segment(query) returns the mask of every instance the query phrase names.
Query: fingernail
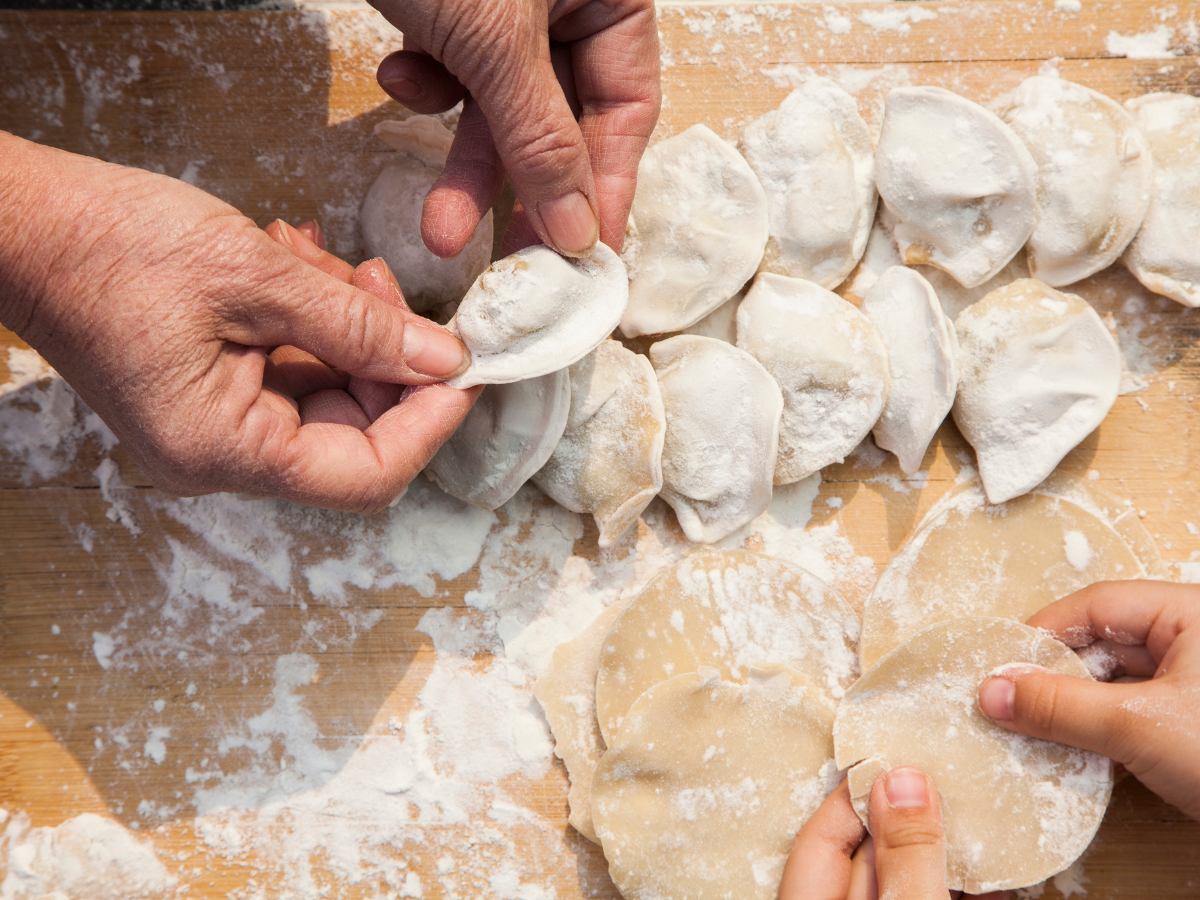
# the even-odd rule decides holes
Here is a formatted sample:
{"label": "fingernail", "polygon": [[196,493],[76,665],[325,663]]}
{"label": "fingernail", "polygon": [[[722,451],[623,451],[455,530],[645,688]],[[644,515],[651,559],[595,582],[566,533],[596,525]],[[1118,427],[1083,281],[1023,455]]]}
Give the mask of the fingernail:
{"label": "fingernail", "polygon": [[538,205],[538,211],[553,242],[561,252],[571,254],[582,254],[593,248],[598,236],[598,223],[589,203],[582,192],[574,191],[556,199],[544,201]]}
{"label": "fingernail", "polygon": [[983,713],[993,719],[1010,722],[1013,718],[1013,710],[1015,694],[1015,684],[1007,679],[998,677],[994,677],[984,682],[979,691],[979,706]]}
{"label": "fingernail", "polygon": [[886,777],[885,790],[887,800],[890,808],[913,808],[927,806],[929,803],[926,777],[918,770],[906,767],[899,767],[889,771]]}
{"label": "fingernail", "polygon": [[311,223],[314,232],[313,236],[313,240],[320,250],[327,251],[327,242],[323,230],[318,222],[314,220]]}
{"label": "fingernail", "polygon": [[449,378],[466,368],[471,360],[464,345],[447,331],[436,326],[427,326],[410,323],[404,331],[404,364],[415,373],[437,378]]}
{"label": "fingernail", "polygon": [[291,246],[304,256],[311,257],[318,256],[322,252],[320,247],[305,234],[301,231],[283,222],[284,228],[284,232],[288,239]]}
{"label": "fingernail", "polygon": [[386,92],[398,101],[410,101],[419,97],[422,93],[420,85],[414,80],[404,77],[379,79],[380,86],[384,88]]}

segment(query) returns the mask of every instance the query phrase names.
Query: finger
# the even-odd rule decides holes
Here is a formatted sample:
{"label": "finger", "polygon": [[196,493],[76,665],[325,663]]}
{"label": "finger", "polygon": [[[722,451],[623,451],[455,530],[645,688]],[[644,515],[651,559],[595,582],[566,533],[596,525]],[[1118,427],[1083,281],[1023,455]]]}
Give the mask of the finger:
{"label": "finger", "polygon": [[581,112],[579,124],[591,161],[600,220],[600,240],[619,251],[623,244],[629,211],[633,200],[638,164],[658,119],[661,106],[660,59],[654,4],[645,0],[628,0],[612,6],[590,3],[553,25],[552,36],[571,41],[576,86]]}
{"label": "finger", "polygon": [[348,392],[365,414],[369,422],[373,422],[398,403],[406,386],[372,381],[359,378],[350,378]]}
{"label": "finger", "polygon": [[868,835],[852,858],[851,878],[845,900],[878,900],[879,895],[878,882],[876,875],[874,845],[873,839]]}
{"label": "finger", "polygon": [[455,431],[479,393],[479,388],[459,391],[440,384],[411,388],[401,403],[363,431],[340,424],[316,423],[292,427],[258,404],[249,411],[244,431],[253,435],[257,445],[256,470],[246,490],[327,508],[370,513],[386,507],[425,466],[441,444]]}
{"label": "finger", "polygon": [[875,847],[876,870],[880,892],[885,896],[902,896],[908,900],[943,900],[948,896],[946,877],[946,853],[939,801],[932,782],[922,771],[909,767],[896,767],[876,778],[870,798],[870,825]]}
{"label": "finger", "polygon": [[843,900],[847,895],[852,875],[852,856],[867,833],[851,804],[847,785],[844,779],[802,828],[794,841],[784,869],[779,892],[779,900]]}
{"label": "finger", "polygon": [[364,262],[355,268],[352,282],[353,286],[370,294],[383,301],[406,311],[412,312],[403,295],[402,290],[394,274],[383,258],[375,258]]}
{"label": "finger", "polygon": [[466,91],[460,82],[432,57],[423,52],[406,49],[391,53],[380,62],[376,76],[380,87],[393,99],[417,113],[434,114],[449,110],[464,98]]}
{"label": "finger", "polygon": [[1128,646],[1105,640],[1097,640],[1092,643],[1077,650],[1077,654],[1097,681],[1110,682],[1122,677],[1131,676],[1139,678],[1148,678],[1153,676],[1159,665],[1147,648],[1143,646]]}
{"label": "finger", "polygon": [[527,247],[541,243],[541,239],[538,235],[518,199],[515,204],[507,227],[501,243],[501,256],[507,256]]}
{"label": "finger", "polygon": [[346,389],[350,377],[331,368],[312,355],[298,348],[285,345],[277,348],[269,355],[263,376],[263,387],[275,390],[289,397],[298,398],[322,390]]}
{"label": "finger", "polygon": [[979,689],[978,700],[981,711],[1003,727],[1024,734],[1094,751],[1121,762],[1128,762],[1137,741],[1134,718],[1126,704],[1142,696],[1146,690],[1144,685],[1107,684],[1055,673],[1036,667],[1012,666],[985,680]]}
{"label": "finger", "polygon": [[322,230],[318,222],[314,220],[310,220],[301,223],[296,226],[296,230],[303,234],[323,251],[328,249],[326,239]]}
{"label": "finger", "polygon": [[372,380],[414,384],[442,380],[460,372],[469,364],[469,355],[461,343],[444,328],[304,265],[278,251],[282,257],[274,268],[264,259],[254,284],[233,284],[223,307],[224,322],[217,325],[218,336],[224,340],[258,347],[286,345],[298,347],[337,369]]}
{"label": "finger", "polygon": [[499,157],[540,238],[566,255],[586,255],[598,239],[597,210],[591,164],[583,136],[554,73],[547,32],[545,4],[521,4],[512,14],[508,32],[512,37],[503,50],[482,44],[490,39],[485,29],[451,26],[447,33],[464,35],[462,39],[449,41],[442,59],[448,69],[458,74],[486,115]]}
{"label": "finger", "polygon": [[354,267],[326,251],[308,235],[278,219],[265,228],[266,233],[274,240],[291,251],[295,256],[331,276],[344,283],[350,283],[353,275]]}
{"label": "finger", "polygon": [[364,432],[371,423],[364,411],[349,394],[341,390],[322,390],[299,399],[299,412],[302,425],[322,423],[350,426]]}
{"label": "finger", "polygon": [[423,207],[421,227],[423,240],[430,251],[441,258],[450,258],[458,255],[473,235],[482,219],[498,198],[503,187],[504,170],[487,120],[478,104],[469,96],[465,103],[444,169],[427,195]]}

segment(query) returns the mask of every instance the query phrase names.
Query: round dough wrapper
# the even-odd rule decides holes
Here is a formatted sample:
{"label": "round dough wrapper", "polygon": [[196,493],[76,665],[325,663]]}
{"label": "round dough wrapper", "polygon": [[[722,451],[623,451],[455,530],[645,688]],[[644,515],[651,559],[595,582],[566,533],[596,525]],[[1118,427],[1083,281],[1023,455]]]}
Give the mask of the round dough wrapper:
{"label": "round dough wrapper", "polygon": [[628,603],[616,602],[604,609],[587,628],[573,639],[556,648],[548,668],[535,682],[534,693],[545,714],[555,741],[555,753],[565,764],[570,782],[568,797],[570,824],[583,836],[594,843],[600,843],[591,820],[591,792],[594,771],[606,748],[597,720],[595,685],[599,667],[601,648],[611,626]]}
{"label": "round dough wrapper", "polygon": [[425,473],[446,493],[485,509],[494,510],[513,496],[526,481],[544,465],[554,451],[567,425],[571,402],[570,380],[566,369],[535,378],[511,383],[486,386],[458,429],[441,447],[425,469]]}
{"label": "round dough wrapper", "polygon": [[1031,76],[1016,89],[1000,114],[1024,141],[1038,166],[1038,199],[1039,221],[1027,245],[1031,275],[1052,286],[1069,285],[1109,266],[1121,255],[1140,227],[1149,205],[1154,165],[1148,145],[1129,112],[1113,100],[1089,88],[1052,76]]}
{"label": "round dough wrapper", "polygon": [[675,676],[640,696],[615,741],[596,769],[592,791],[593,817],[614,882],[624,897],[645,900],[775,900],[792,839],[837,782],[830,731],[834,716],[832,705],[804,676],[780,666],[754,672],[748,685],[723,683],[714,670]]}
{"label": "round dough wrapper", "polygon": [[769,214],[769,235],[760,271],[807,279],[829,290],[840,284],[853,269],[864,250],[873,219],[877,198],[874,181],[874,145],[853,97],[828,78],[812,77],[789,95],[777,109],[747,125],[739,149],[761,181],[767,197]]}
{"label": "round dough wrapper", "polygon": [[473,357],[468,370],[444,383],[464,389],[478,384],[503,383],[529,379],[565,368],[588,354],[616,328],[629,298],[625,267],[618,255],[603,243],[597,243],[589,257],[565,258],[544,245],[531,246],[492,264],[470,288],[447,327],[461,339]]}
{"label": "round dough wrapper", "polygon": [[783,399],[777,382],[751,355],[718,339],[682,334],[651,346],[650,359],[658,377],[667,425],[663,451],[663,499],[673,507],[685,535],[692,541],[711,543],[724,538],[765,511],[772,497],[772,476],[775,470]]}
{"label": "round dough wrapper", "polygon": [[532,477],[535,483],[559,504],[573,511],[593,514],[599,528],[599,547],[609,547],[626,532],[662,487],[662,453],[666,424],[657,378],[648,358],[629,351],[613,340],[605,340],[590,354],[570,367],[571,401],[564,434],[543,468]]}
{"label": "round dough wrapper", "polygon": [[1034,279],[1025,279],[995,291],[962,312],[955,323],[960,346],[960,382],[952,413],[961,432],[976,450],[981,478],[990,502],[999,503],[1026,493],[1051,474],[1060,461],[1101,423],[1117,399],[1123,362],[1117,342],[1091,306],[1076,295],[1059,292]]}
{"label": "round dough wrapper", "polygon": [[890,380],[886,404],[872,431],[877,445],[896,454],[904,473],[912,474],[920,468],[926,450],[953,404],[958,381],[957,342],[953,324],[947,320],[932,286],[914,270],[897,265],[885,271],[863,300],[860,310],[873,324],[887,350]]}
{"label": "round dough wrapper", "polygon": [[680,331],[699,320],[733,296],[753,276],[761,261],[768,234],[767,199],[759,180],[739,152],[706,127],[699,124],[654,145],[642,156],[623,256],[629,272],[629,304],[620,326],[625,337]]}
{"label": "round dough wrapper", "polygon": [[1127,101],[1126,107],[1136,115],[1137,126],[1150,145],[1155,168],[1150,206],[1140,230],[1121,259],[1140,282],[1151,290],[1169,297],[1186,306],[1200,306],[1200,245],[1196,238],[1200,231],[1200,167],[1197,163],[1197,148],[1200,144],[1200,98],[1185,94],[1153,93]]}
{"label": "round dough wrapper", "polygon": [[988,675],[1011,664],[1035,665],[1079,678],[1091,678],[1086,667],[1070,649],[1042,632],[1002,618],[961,618],[926,628],[883,658],[848,691],[839,708],[834,729],[837,766],[854,766],[848,775],[851,797],[865,823],[870,792],[877,775],[898,764],[916,766],[928,774],[938,789],[947,843],[947,887],[975,894],[1031,886],[1065,869],[1084,852],[1099,827],[1111,795],[1112,767],[1107,757],[1010,732],[988,719],[978,710],[977,691]]}
{"label": "round dough wrapper", "polygon": [[736,314],[749,288],[748,284],[732,298],[695,323],[682,330],[683,334],[690,334],[717,339],[736,346]]}
{"label": "round dough wrapper", "polygon": [[610,744],[631,706],[640,694],[667,678],[713,666],[726,681],[744,681],[751,666],[777,662],[800,671],[836,700],[858,676],[856,641],[860,627],[856,613],[837,592],[807,571],[782,561],[745,551],[711,549],[697,552],[655,576],[624,610],[604,641],[596,684],[596,702],[601,732]]}
{"label": "round dough wrapper", "polygon": [[493,214],[487,210],[463,251],[452,259],[441,259],[426,249],[421,234],[421,219],[425,197],[442,172],[453,136],[437,119],[417,114],[403,121],[384,121],[375,125],[375,134],[397,151],[397,157],[384,168],[368,191],[361,208],[360,223],[365,255],[384,258],[396,277],[406,301],[415,311],[423,312],[459,301],[490,262],[493,239]]}
{"label": "round dough wrapper", "polygon": [[765,273],[758,276],[738,310],[738,346],[758,360],[779,383],[784,401],[774,482],[781,485],[800,481],[828,465],[842,461],[874,427],[887,399],[889,376],[887,351],[870,321],[850,303],[810,281]]}
{"label": "round dough wrapper", "polygon": [[998,116],[972,101],[937,87],[896,88],[888,94],[876,158],[877,185],[881,197],[898,220],[894,231],[900,256],[908,265],[929,264],[944,270],[968,288],[992,279],[1024,245],[1037,225],[1036,164],[1021,139]]}
{"label": "round dough wrapper", "polygon": [[[864,609],[859,651],[861,666],[867,669],[910,636],[935,623],[965,616],[1001,617],[1023,623],[1031,616],[1052,602],[1095,582],[1148,577],[1147,564],[1081,489],[1067,495],[1037,491],[1000,505],[989,505],[978,486],[967,486],[938,501],[880,576]],[[1131,522],[1121,526],[1127,535]]]}
{"label": "round dough wrapper", "polygon": [[[924,278],[934,290],[946,316],[951,322],[968,306],[976,302],[994,290],[1030,276],[1026,253],[1023,248],[993,278],[974,288],[965,288],[946,272],[929,265],[918,265],[910,267]],[[859,305],[884,271],[893,266],[905,265],[896,247],[894,233],[895,217],[884,205],[880,204],[864,256],[847,286],[840,292],[848,301]]]}

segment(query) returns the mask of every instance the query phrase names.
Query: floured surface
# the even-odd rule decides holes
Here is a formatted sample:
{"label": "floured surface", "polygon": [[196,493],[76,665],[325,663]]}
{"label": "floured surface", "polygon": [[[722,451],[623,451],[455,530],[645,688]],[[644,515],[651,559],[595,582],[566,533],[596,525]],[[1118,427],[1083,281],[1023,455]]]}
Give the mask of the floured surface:
{"label": "floured surface", "polygon": [[1112,762],[1098,754],[1015,734],[991,722],[979,711],[976,698],[979,686],[993,671],[1011,664],[1035,665],[1074,677],[1089,678],[1087,668],[1070,649],[1038,631],[1003,619],[967,618],[942,623],[919,633],[878,662],[844,697],[834,726],[837,766],[854,766],[849,775],[851,797],[864,821],[871,787],[879,774],[898,764],[917,766],[929,775],[938,789],[947,844],[947,877],[949,889],[977,893],[1035,885],[1068,867],[1088,847],[1105,813],[1112,790]]}
{"label": "floured surface", "polygon": [[857,616],[837,593],[806,570],[768,557],[742,551],[701,550],[654,578],[623,612],[604,641],[596,684],[596,706],[602,735],[610,744],[637,697],[662,680],[706,667],[716,669],[724,680],[745,682],[751,667],[770,663],[786,665],[801,672],[830,697],[837,700],[858,675],[855,645],[859,628]]}
{"label": "floured surface", "polygon": [[[568,781],[528,690],[547,645],[572,637],[610,600],[677,556],[685,545],[670,508],[656,500],[618,546],[600,553],[592,518],[552,507],[530,486],[493,514],[445,499],[420,479],[399,508],[369,520],[232,497],[177,501],[151,490],[104,428],[56,381],[12,389],[4,372],[36,370],[32,362],[6,366],[9,335],[0,331],[0,504],[11,530],[0,548],[5,583],[0,735],[9,822],[25,809],[34,828],[52,828],[88,811],[113,819],[153,853],[192,898],[248,898],[272,893],[304,900],[372,895],[616,900],[600,851],[567,825]],[[3,118],[14,134],[184,177],[231,202],[260,225],[317,217],[337,254],[362,259],[357,213],[370,182],[393,155],[372,133],[374,123],[406,115],[374,82],[375,62],[400,43],[375,12],[124,13],[0,12]],[[1189,10],[1162,20],[1163,7],[1083,3],[1079,12],[1057,11],[1054,0],[941,0],[937,3],[659,6],[666,101],[657,139],[701,121],[732,142],[747,122],[778,106],[810,66],[854,94],[870,127],[878,129],[885,92],[898,84],[937,84],[987,104],[1058,55],[1062,75],[1120,100],[1151,90],[1186,90],[1196,57],[1187,40]],[[1143,388],[1119,399],[1103,424],[1059,466],[1110,490],[1158,541],[1173,576],[1200,578],[1200,522],[1196,357],[1200,328],[1195,312],[1148,291],[1118,267],[1074,287],[1117,329],[1124,357]],[[940,430],[924,468],[911,478],[870,445],[814,478],[778,488],[763,515],[722,542],[803,563],[861,608],[875,579],[928,508],[972,466],[972,452],[950,423]],[[1193,900],[1200,871],[1200,828],[1126,778],[1082,867],[1088,895]],[[1105,59],[1108,33],[1158,33],[1175,59]],[[531,782],[520,768],[541,758],[545,774]],[[282,80],[299,88],[272,106]]]}
{"label": "floured surface", "polygon": [[967,485],[943,497],[883,571],[864,610],[859,652],[864,668],[875,664],[883,655],[923,628],[947,619],[965,616],[1005,617],[1022,623],[1042,607],[1093,582],[1148,577],[1155,570],[1154,560],[1144,562],[1082,491],[1076,502],[1055,494],[1035,492],[998,506],[987,503],[980,487]]}
{"label": "floured surface", "polygon": [[787,853],[801,824],[814,812],[839,778],[831,757],[834,708],[803,675],[775,665],[752,672],[744,686],[721,682],[715,670],[676,676],[641,695],[597,769],[593,787],[593,815],[615,883],[625,897],[710,900],[735,897],[765,900],[776,898]]}

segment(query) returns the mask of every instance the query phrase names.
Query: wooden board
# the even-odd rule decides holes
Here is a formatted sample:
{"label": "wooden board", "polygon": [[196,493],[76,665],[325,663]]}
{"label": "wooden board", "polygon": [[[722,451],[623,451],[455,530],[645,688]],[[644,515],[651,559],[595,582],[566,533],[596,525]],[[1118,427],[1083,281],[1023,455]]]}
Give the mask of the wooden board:
{"label": "wooden board", "polygon": [[[221,741],[278,700],[277,661],[299,651],[316,663],[309,682],[294,689],[322,740],[391,733],[411,710],[435,663],[430,640],[414,628],[426,609],[448,606],[466,623],[482,616],[462,599],[482,581],[477,567],[449,581],[433,577],[426,595],[407,586],[346,590],[343,601],[313,596],[298,573],[274,584],[256,567],[221,558],[237,579],[224,612],[220,585],[204,585],[211,605],[170,615],[171,585],[186,577],[186,560],[222,554],[207,541],[229,525],[188,520],[138,474],[118,447],[110,453],[87,437],[59,451],[60,467],[35,478],[18,459],[0,453],[0,807],[44,827],[93,811],[140,831],[191,897],[321,896],[370,897],[407,870],[419,876],[425,895],[502,893],[478,874],[511,854],[559,898],[612,896],[600,853],[565,826],[565,776],[559,766],[540,779],[513,778],[509,789],[543,826],[510,825],[492,850],[473,824],[428,828],[420,845],[394,835],[407,867],[350,879],[320,853],[312,854],[313,885],[279,880],[277,858],[289,836],[271,844],[216,840],[193,815],[198,772],[246,763]],[[357,205],[389,152],[370,133],[375,122],[404,114],[373,83],[374,62],[399,41],[373,12],[214,13],[0,13],[0,127],[49,144],[186,178],[237,206],[258,223],[319,217],[336,252],[358,261]],[[877,127],[883,95],[896,83],[940,84],[981,100],[993,99],[1056,57],[1061,74],[1121,99],[1159,89],[1200,93],[1194,4],[1070,3],[948,2],[662,7],[665,101],[659,137],[701,121],[728,137],[779,102],[809,66],[856,89],[864,114]],[[1147,294],[1125,272],[1114,269],[1078,288],[1114,325],[1146,375],[1147,389],[1120,398],[1107,421],[1062,464],[1132,501],[1178,576],[1200,557],[1199,356],[1200,314]],[[944,425],[920,479],[903,479],[892,462],[872,470],[853,460],[825,471],[808,531],[835,526],[857,556],[881,568],[972,457],[957,430]],[[1200,882],[1200,828],[1127,778],[1084,865],[1088,897],[1193,897]],[[292,556],[337,556],[387,539],[384,527],[292,511],[279,519]],[[1172,59],[1125,59],[1109,53],[1110,34],[1135,35],[1164,29]],[[142,656],[106,666],[96,635],[138,635]],[[110,455],[130,487],[101,494],[96,468]],[[596,532],[589,525],[573,545],[580,559],[597,560]],[[475,867],[451,890],[453,860],[470,855]],[[0,384],[7,374],[5,348],[22,346],[10,332],[0,332]],[[155,727],[169,729],[169,753],[154,762]],[[870,582],[848,576],[843,588],[860,603]],[[0,400],[10,408],[33,399],[32,387]],[[254,592],[252,616],[230,625],[242,609],[245,592]],[[265,756],[286,766],[289,748],[273,745]],[[131,512],[139,534],[119,522],[118,506]],[[521,589],[549,596],[549,587],[535,580]],[[220,614],[220,641],[204,638]]]}

